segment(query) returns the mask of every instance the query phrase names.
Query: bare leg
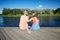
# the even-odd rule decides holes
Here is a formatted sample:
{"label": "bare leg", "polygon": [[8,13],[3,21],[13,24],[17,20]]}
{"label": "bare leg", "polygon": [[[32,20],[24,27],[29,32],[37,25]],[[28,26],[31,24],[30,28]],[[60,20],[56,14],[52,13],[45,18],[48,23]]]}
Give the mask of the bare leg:
{"label": "bare leg", "polygon": [[27,31],[30,35],[31,33],[31,29],[30,31],[27,27]]}

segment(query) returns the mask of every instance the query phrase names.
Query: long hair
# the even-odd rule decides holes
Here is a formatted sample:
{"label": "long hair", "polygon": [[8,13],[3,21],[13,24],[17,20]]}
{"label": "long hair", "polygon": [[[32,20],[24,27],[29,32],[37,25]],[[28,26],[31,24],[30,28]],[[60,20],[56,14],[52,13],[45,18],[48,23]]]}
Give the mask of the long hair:
{"label": "long hair", "polygon": [[35,15],[32,17],[37,17],[35,18],[39,19],[38,14],[38,12],[35,12]]}

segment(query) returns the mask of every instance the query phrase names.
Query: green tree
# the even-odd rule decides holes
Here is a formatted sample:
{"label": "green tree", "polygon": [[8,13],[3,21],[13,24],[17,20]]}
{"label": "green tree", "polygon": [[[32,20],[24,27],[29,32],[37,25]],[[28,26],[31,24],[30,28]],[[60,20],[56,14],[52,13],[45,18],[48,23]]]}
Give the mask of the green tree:
{"label": "green tree", "polygon": [[7,10],[8,12],[7,8],[3,8],[2,14],[5,15],[9,14],[8,13]]}
{"label": "green tree", "polygon": [[60,8],[57,8],[54,12],[54,14],[60,14]]}

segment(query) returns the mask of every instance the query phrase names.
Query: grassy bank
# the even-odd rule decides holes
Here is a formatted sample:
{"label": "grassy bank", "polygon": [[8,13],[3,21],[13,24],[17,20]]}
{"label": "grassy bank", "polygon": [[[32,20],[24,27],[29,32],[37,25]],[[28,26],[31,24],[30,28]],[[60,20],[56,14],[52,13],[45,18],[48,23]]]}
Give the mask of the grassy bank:
{"label": "grassy bank", "polygon": [[[60,16],[60,14],[40,14],[37,16]],[[7,17],[20,17],[22,15],[18,14],[20,15],[0,15],[0,16]],[[28,15],[31,17],[33,15]]]}

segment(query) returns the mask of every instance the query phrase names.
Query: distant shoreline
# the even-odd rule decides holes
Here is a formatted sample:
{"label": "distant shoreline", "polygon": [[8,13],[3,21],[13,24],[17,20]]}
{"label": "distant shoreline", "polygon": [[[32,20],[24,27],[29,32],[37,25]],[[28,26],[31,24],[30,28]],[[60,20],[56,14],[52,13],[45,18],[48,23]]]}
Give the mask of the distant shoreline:
{"label": "distant shoreline", "polygon": [[[41,16],[60,16],[60,14],[39,14],[38,16],[40,17]],[[18,15],[0,15],[0,16],[5,17],[20,17],[22,15],[20,14]],[[31,17],[33,16],[31,15],[27,15]]]}

